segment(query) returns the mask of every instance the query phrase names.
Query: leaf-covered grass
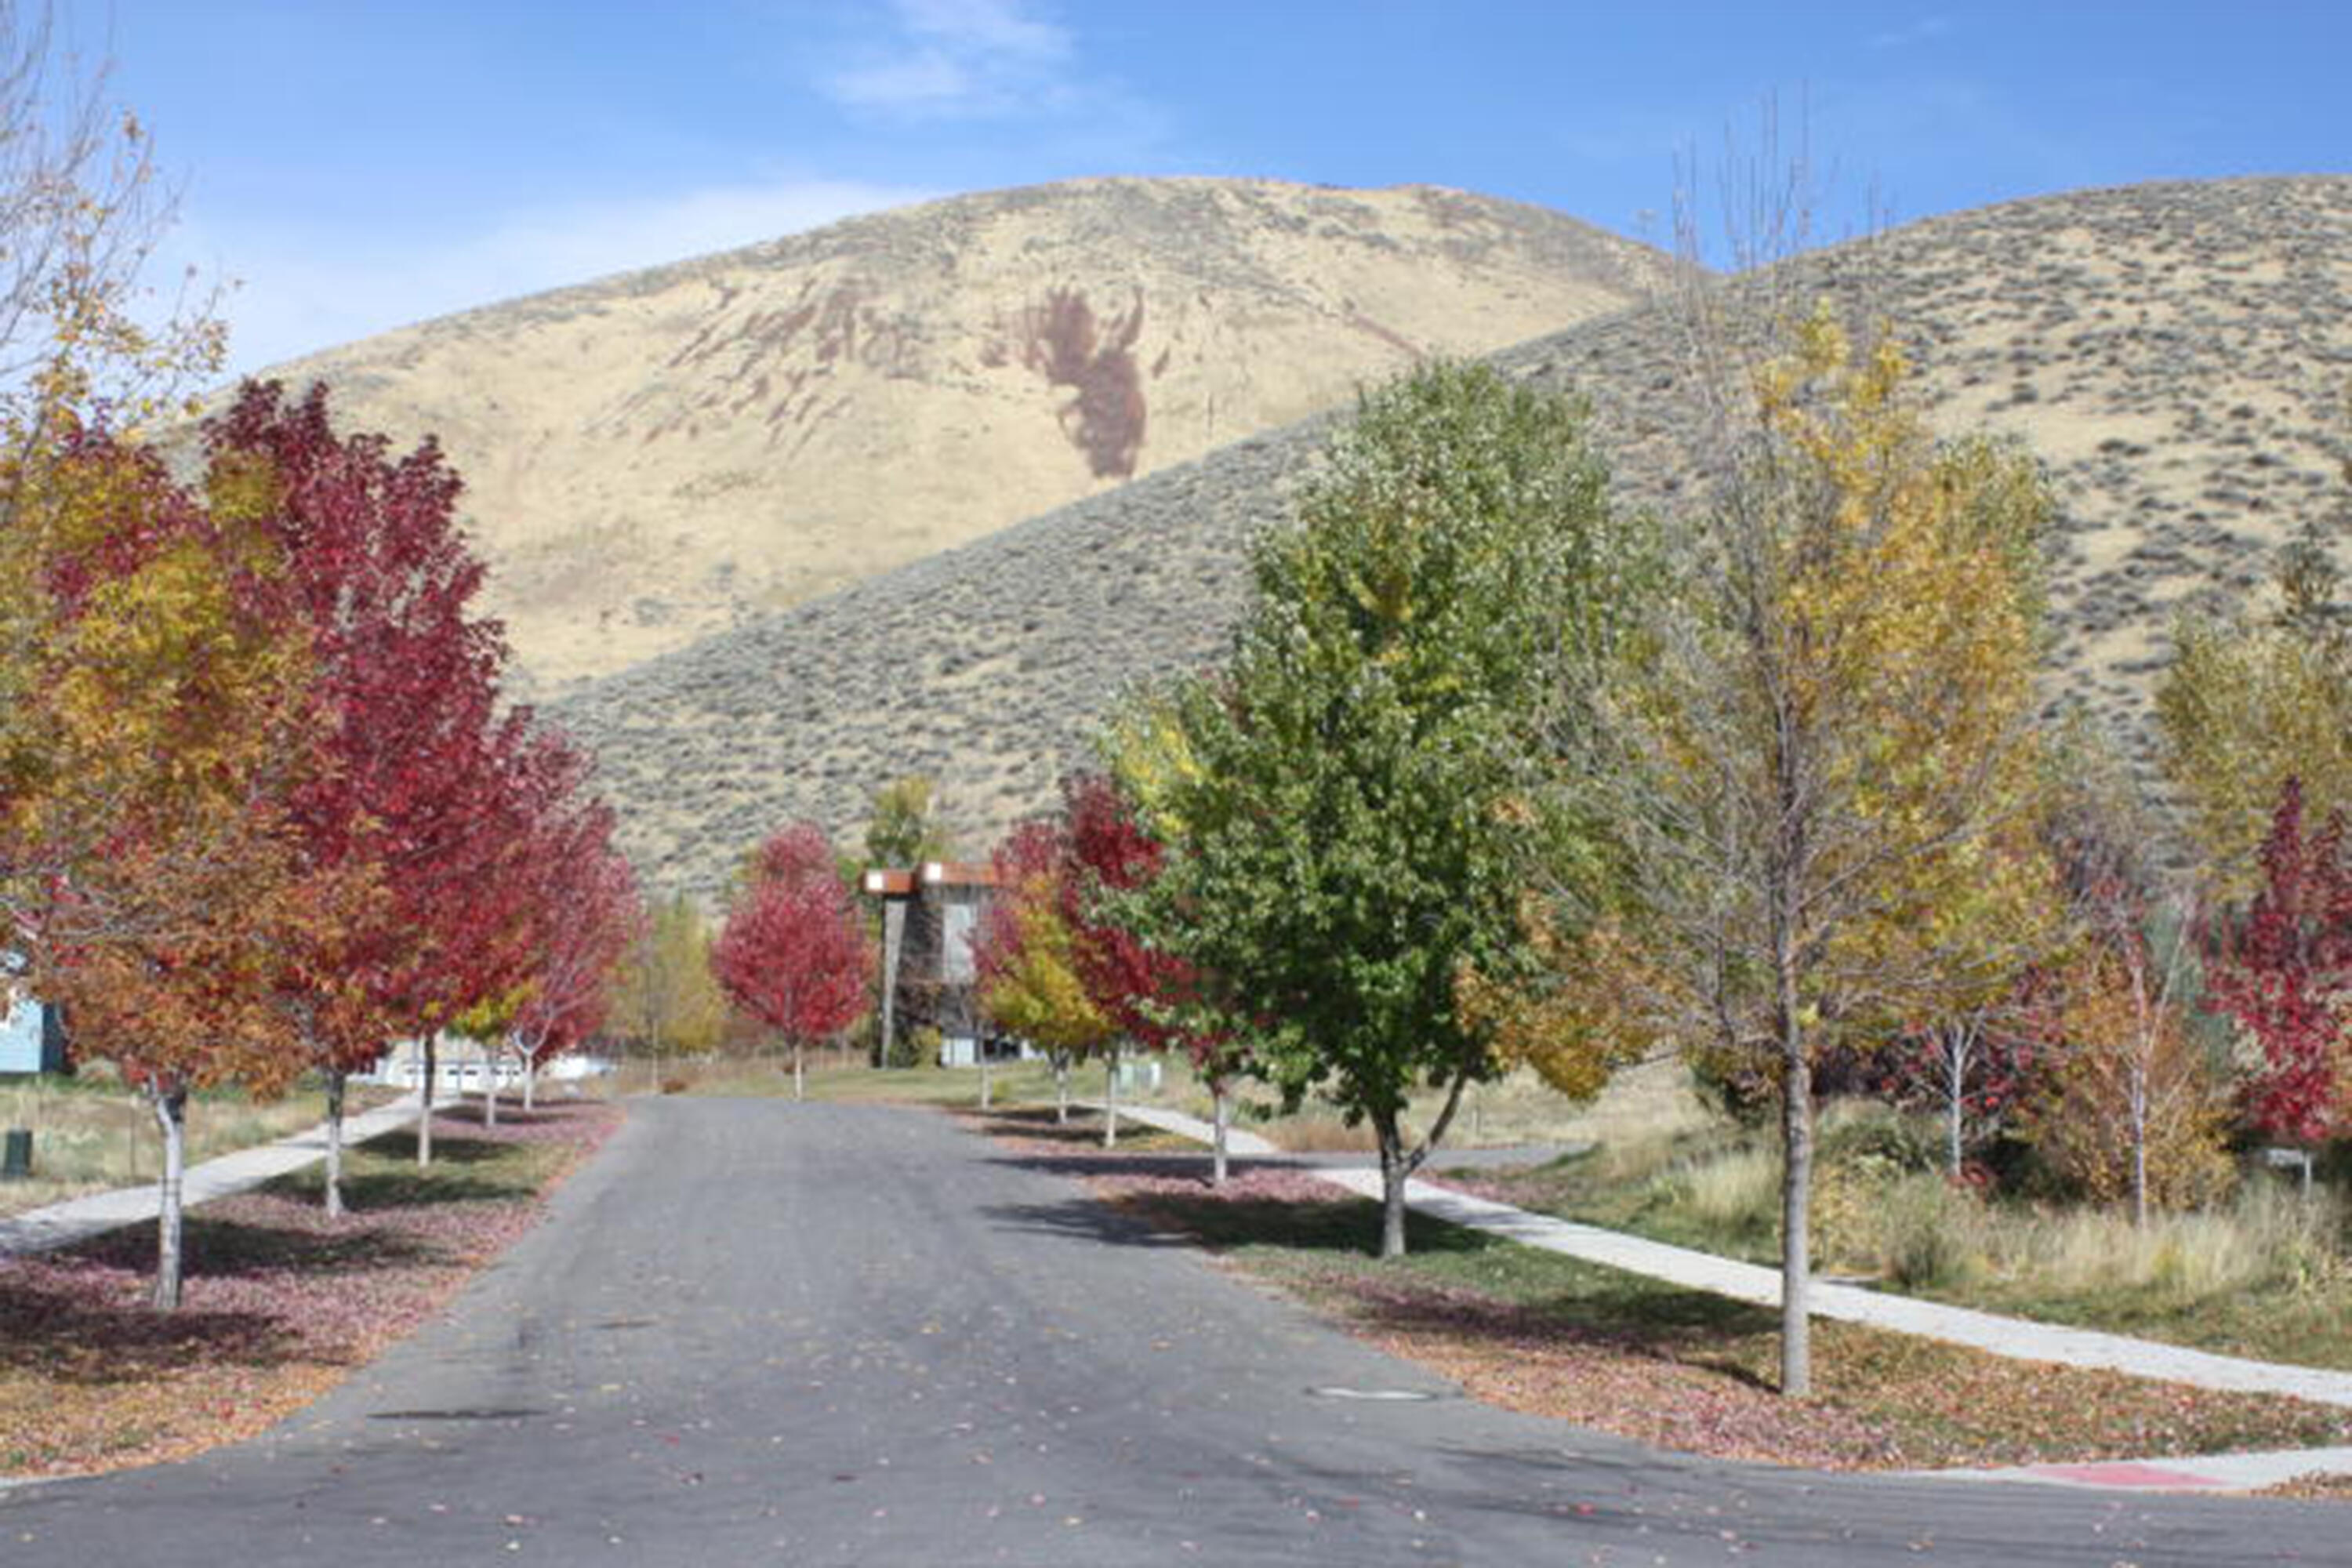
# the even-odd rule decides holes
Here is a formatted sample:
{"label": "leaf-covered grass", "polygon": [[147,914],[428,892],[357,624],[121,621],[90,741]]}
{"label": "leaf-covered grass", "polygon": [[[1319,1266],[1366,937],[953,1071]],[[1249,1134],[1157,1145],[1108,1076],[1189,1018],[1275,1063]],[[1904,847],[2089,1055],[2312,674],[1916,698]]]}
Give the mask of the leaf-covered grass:
{"label": "leaf-covered grass", "polygon": [[1205,1146],[1183,1135],[1121,1118],[1115,1148],[1103,1147],[1103,1117],[1098,1110],[1072,1108],[1066,1122],[1057,1121],[1054,1106],[1050,1103],[1000,1104],[986,1112],[961,1107],[956,1113],[971,1127],[1031,1152],[1056,1155],[1119,1157],[1149,1154],[1206,1155]]}
{"label": "leaf-covered grass", "polygon": [[[0,1215],[20,1213],[91,1193],[157,1179],[163,1142],[146,1100],[102,1069],[93,1068],[76,1078],[0,1079],[0,1128],[26,1128],[34,1132],[34,1178],[0,1183]],[[307,1081],[276,1101],[256,1102],[239,1088],[201,1091],[191,1096],[187,1115],[188,1159],[193,1163],[289,1136],[317,1125],[325,1116],[320,1091]],[[352,1114],[397,1097],[396,1089],[354,1085],[349,1109]]]}
{"label": "leaf-covered grass", "polygon": [[2352,1501],[2352,1475],[2324,1473],[2315,1473],[2298,1477],[2259,1490],[2254,1495],[2264,1497],[2313,1500]]}
{"label": "leaf-covered grass", "polygon": [[430,1169],[415,1169],[414,1133],[391,1133],[351,1152],[345,1187],[353,1213],[330,1221],[320,1208],[317,1168],[190,1211],[184,1304],[177,1313],[155,1313],[144,1304],[155,1248],[152,1226],[127,1228],[56,1255],[0,1262],[0,1475],[51,1477],[179,1458],[256,1433],[317,1397],[436,1310],[478,1268],[536,1223],[544,1193],[599,1144],[620,1120],[616,1108],[585,1101],[503,1115],[498,1128],[482,1128],[473,1107],[443,1117]]}
{"label": "leaf-covered grass", "polygon": [[2352,1413],[2284,1398],[2214,1393],[2105,1373],[2012,1361],[1958,1347],[1830,1321],[1816,1324],[1814,1398],[1791,1402],[1773,1392],[1778,1313],[1570,1259],[1415,1215],[1410,1225],[1411,1257],[1382,1265],[1368,1250],[1377,1233],[1376,1206],[1291,1171],[1258,1166],[1215,1192],[1192,1176],[1106,1165],[1092,1178],[1098,1195],[1159,1227],[1192,1235],[1230,1266],[1286,1289],[1368,1341],[1454,1377],[1475,1396],[1511,1408],[1576,1421],[1662,1447],[1717,1457],[1858,1470],[1995,1465],[2338,1444],[2352,1441]]}

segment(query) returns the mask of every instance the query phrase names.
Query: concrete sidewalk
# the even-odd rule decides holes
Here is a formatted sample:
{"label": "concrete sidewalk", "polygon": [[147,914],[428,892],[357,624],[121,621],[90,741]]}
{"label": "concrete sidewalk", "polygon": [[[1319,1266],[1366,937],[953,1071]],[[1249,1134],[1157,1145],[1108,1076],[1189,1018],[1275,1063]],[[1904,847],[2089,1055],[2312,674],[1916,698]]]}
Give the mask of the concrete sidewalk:
{"label": "concrete sidewalk", "polygon": [[[2221,1391],[2284,1394],[2352,1408],[2352,1373],[2260,1362],[2110,1333],[2016,1319],[1884,1292],[1814,1282],[1813,1314],[1966,1345],[2005,1357],[2101,1369]],[[1408,1203],[1417,1212],[1547,1250],[1758,1305],[1778,1307],[1781,1297],[1779,1270],[1528,1211],[1416,1180],[1408,1184]],[[1121,1115],[1206,1142],[1213,1133],[1206,1121],[1159,1108],[1121,1106]],[[1382,1192],[1377,1169],[1302,1167],[1318,1178],[1376,1200]],[[1284,1152],[1258,1135],[1229,1132],[1228,1148],[1235,1156],[1279,1156]]]}
{"label": "concrete sidewalk", "polygon": [[[0,1258],[47,1252],[121,1226],[155,1221],[160,1212],[160,1187],[150,1184],[90,1194],[0,1220]],[[321,1125],[279,1142],[234,1152],[189,1167],[184,1177],[184,1203],[188,1206],[242,1191],[325,1158],[326,1127]],[[415,1121],[421,1108],[421,1097],[412,1096],[344,1120],[346,1148]]]}

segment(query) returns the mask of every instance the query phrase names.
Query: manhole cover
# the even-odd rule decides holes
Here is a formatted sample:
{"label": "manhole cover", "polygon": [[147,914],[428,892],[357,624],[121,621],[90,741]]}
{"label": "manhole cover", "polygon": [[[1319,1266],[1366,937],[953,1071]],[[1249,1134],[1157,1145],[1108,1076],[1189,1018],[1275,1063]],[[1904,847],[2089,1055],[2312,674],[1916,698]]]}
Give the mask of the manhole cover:
{"label": "manhole cover", "polygon": [[1340,1386],[1316,1386],[1307,1389],[1311,1395],[1323,1398],[1365,1402],[1427,1402],[1438,1398],[1437,1394],[1429,1391],[1386,1388],[1355,1388]]}

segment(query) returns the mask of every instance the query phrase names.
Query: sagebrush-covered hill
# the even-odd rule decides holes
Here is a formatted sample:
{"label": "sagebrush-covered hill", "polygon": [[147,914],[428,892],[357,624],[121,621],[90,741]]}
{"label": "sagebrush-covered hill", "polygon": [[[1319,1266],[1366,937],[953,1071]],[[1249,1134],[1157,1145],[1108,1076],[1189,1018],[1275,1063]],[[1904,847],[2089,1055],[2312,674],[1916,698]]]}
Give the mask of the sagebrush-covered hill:
{"label": "sagebrush-covered hill", "polygon": [[[2058,637],[2052,681],[2144,744],[2147,696],[2177,608],[2198,595],[2239,599],[2264,582],[2271,551],[2301,519],[2336,505],[2331,420],[2352,369],[2352,177],[2318,176],[2147,185],[2036,199],[1927,220],[1799,261],[1795,293],[1864,288],[1915,344],[1925,397],[1940,429],[1989,428],[2024,439],[2047,465],[2062,508],[2054,597]],[[1106,706],[1128,685],[1217,657],[1239,598],[1245,541],[1285,511],[1284,486],[1313,457],[1321,431],[1314,420],[1233,445],[778,615],[757,619],[585,689],[555,710],[601,757],[603,784],[623,809],[628,847],[653,883],[710,893],[739,850],[782,821],[805,816],[846,835],[879,780],[916,770],[939,776],[975,848],[1016,816],[1044,805]],[[1509,374],[1587,393],[1626,497],[1668,503],[1694,475],[1683,435],[1684,338],[1664,309],[1645,306],[1522,344],[1496,356]]]}
{"label": "sagebrush-covered hill", "polygon": [[1345,191],[1260,180],[1092,179],[953,198],[837,224],[793,237],[468,311],[295,361],[263,374],[331,385],[340,424],[411,441],[436,433],[467,481],[465,515],[493,573],[486,607],[506,620],[527,689],[543,695],[948,547],[1317,410],[1421,354],[1483,353],[1621,307],[1642,294],[1662,266],[1656,252],[1549,210],[1429,186]]}

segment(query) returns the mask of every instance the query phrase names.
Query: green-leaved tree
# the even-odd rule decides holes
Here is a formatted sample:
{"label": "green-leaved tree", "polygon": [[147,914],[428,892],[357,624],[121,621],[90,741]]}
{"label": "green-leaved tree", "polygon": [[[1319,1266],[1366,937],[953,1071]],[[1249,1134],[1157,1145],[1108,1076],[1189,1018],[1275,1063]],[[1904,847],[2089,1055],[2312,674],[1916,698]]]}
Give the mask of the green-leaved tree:
{"label": "green-leaved tree", "polygon": [[[1376,1132],[1383,1182],[1382,1257],[1403,1253],[1405,1184],[1445,1131],[1465,1085],[1496,1070],[1487,1024],[1455,1003],[1461,975],[1510,976],[1529,967],[1518,908],[1531,857],[1582,843],[1570,793],[1544,786],[1539,740],[1562,693],[1583,689],[1635,605],[1645,561],[1637,532],[1608,510],[1605,469],[1586,443],[1580,404],[1508,384],[1488,367],[1434,364],[1370,393],[1298,496],[1296,522],[1265,537],[1253,552],[1254,595],[1224,668],[1185,685],[1145,725],[1171,731],[1156,752],[1185,760],[1137,786],[1169,838],[1166,868],[1139,899],[1153,940],[1213,979],[1207,1022],[1251,1043],[1254,1067],[1294,1104],[1313,1089]],[[1422,1087],[1442,1096],[1425,1138],[1408,1148],[1403,1118]]]}

